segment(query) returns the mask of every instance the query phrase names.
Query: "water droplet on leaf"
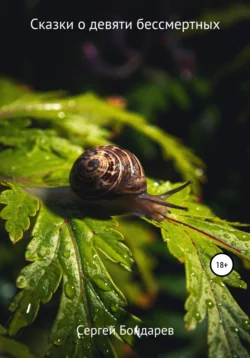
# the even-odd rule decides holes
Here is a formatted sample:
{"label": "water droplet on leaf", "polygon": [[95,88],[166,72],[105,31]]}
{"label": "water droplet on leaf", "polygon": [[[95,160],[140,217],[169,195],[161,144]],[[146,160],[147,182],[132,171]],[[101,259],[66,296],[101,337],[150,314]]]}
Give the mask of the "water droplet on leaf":
{"label": "water droplet on leaf", "polygon": [[62,119],[65,118],[65,113],[63,112],[59,112],[58,115],[58,117]]}
{"label": "water droplet on leaf", "polygon": [[244,282],[242,280],[239,286],[241,288],[246,289],[247,288],[247,284]]}
{"label": "water droplet on leaf", "polygon": [[16,283],[16,284],[18,287],[22,285],[25,281],[25,277],[22,275],[18,277]]}
{"label": "water droplet on leaf", "polygon": [[98,288],[104,291],[111,291],[111,288],[110,287],[104,279],[103,280],[100,276],[94,275],[96,276],[93,276],[92,280]]}
{"label": "water droplet on leaf", "polygon": [[65,250],[63,253],[63,255],[65,258],[69,258],[70,256],[70,251],[69,250]]}
{"label": "water droplet on leaf", "polygon": [[203,174],[203,169],[202,168],[199,168],[195,169],[195,172],[196,176],[201,177]]}
{"label": "water droplet on leaf", "polygon": [[208,308],[213,308],[214,306],[214,302],[208,299],[207,298],[206,303]]}
{"label": "water droplet on leaf", "polygon": [[29,249],[27,249],[25,254],[26,258],[30,257],[32,255],[32,251]]}
{"label": "water droplet on leaf", "polygon": [[112,304],[110,308],[113,313],[114,311],[114,313],[118,311],[119,310],[119,306],[116,304]]}
{"label": "water droplet on leaf", "polygon": [[62,340],[59,338],[55,340],[54,343],[55,345],[60,346],[62,344]]}
{"label": "water droplet on leaf", "polygon": [[66,296],[70,299],[72,299],[75,295],[75,289],[73,285],[68,282],[64,285],[64,287]]}
{"label": "water droplet on leaf", "polygon": [[196,320],[199,321],[201,320],[200,313],[198,312],[196,312],[195,317]]}
{"label": "water droplet on leaf", "polygon": [[75,100],[69,100],[68,102],[68,106],[71,108],[75,107],[76,103]]}
{"label": "water droplet on leaf", "polygon": [[243,326],[248,327],[249,327],[249,321],[247,320],[243,320]]}
{"label": "water droplet on leaf", "polygon": [[38,251],[38,255],[40,258],[44,258],[46,252],[44,247],[43,247]]}

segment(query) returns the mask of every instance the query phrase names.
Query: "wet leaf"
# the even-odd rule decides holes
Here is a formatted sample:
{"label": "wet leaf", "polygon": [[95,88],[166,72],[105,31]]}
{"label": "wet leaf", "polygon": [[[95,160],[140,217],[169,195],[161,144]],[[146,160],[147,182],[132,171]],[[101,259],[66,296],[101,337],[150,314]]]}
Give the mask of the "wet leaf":
{"label": "wet leaf", "polygon": [[[250,329],[249,318],[238,305],[231,294],[227,286],[231,286],[246,289],[246,284],[234,269],[228,276],[222,277],[217,276],[211,271],[210,262],[214,255],[222,252],[221,248],[229,251],[241,258],[250,262],[250,234],[237,229],[227,222],[216,217],[209,208],[196,202],[190,195],[190,188],[188,187],[168,199],[172,203],[188,207],[189,211],[184,213],[180,210],[171,210],[166,221],[159,223],[152,223],[161,228],[162,236],[172,254],[181,262],[185,263],[186,275],[186,287],[189,294],[185,304],[186,311],[185,322],[187,330],[192,330],[207,317],[208,319],[208,333],[209,357],[234,357],[245,357],[249,356],[240,339],[250,342]],[[151,192],[158,194],[176,186],[167,182],[160,186],[156,186],[151,183]]]}

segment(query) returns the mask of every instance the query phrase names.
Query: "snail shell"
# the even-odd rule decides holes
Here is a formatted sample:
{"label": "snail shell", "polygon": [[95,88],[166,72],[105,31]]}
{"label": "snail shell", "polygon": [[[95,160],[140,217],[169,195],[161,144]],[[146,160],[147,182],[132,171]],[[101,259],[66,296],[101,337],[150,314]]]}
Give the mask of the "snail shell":
{"label": "snail shell", "polygon": [[113,199],[120,195],[135,194],[141,194],[146,192],[146,181],[144,171],[138,159],[130,151],[114,146],[99,146],[86,151],[75,161],[70,174],[70,184],[73,191],[81,198],[85,200]]}
{"label": "snail shell", "polygon": [[75,162],[71,170],[69,179],[71,188],[74,193],[77,197],[91,205],[97,205],[103,209],[110,215],[133,214],[131,215],[144,216],[153,220],[161,221],[165,219],[168,212],[167,207],[171,207],[184,210],[188,209],[168,203],[164,200],[171,195],[189,185],[191,181],[183,185],[160,195],[151,195],[147,193],[147,186],[144,171],[139,161],[136,156],[127,150],[114,146],[98,146],[84,152]]}

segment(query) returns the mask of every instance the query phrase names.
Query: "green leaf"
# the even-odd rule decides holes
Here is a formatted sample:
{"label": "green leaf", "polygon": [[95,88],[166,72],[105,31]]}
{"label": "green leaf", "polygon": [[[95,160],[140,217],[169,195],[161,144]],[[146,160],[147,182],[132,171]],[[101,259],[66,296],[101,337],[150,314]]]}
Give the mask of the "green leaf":
{"label": "green leaf", "polygon": [[[0,107],[0,122],[18,118],[32,118],[37,121],[45,122],[55,129],[58,135],[62,135],[70,139],[74,144],[86,146],[91,146],[110,143],[108,139],[117,128],[117,126],[128,126],[141,133],[156,143],[161,147],[164,158],[172,160],[175,167],[185,179],[193,179],[195,183],[194,189],[199,190],[199,181],[204,181],[204,163],[188,148],[183,145],[179,140],[155,126],[149,125],[143,117],[115,106],[99,98],[92,94],[87,94],[71,97],[58,97],[57,93],[48,93],[42,94],[33,92],[29,92],[29,94],[21,97],[17,100]],[[188,98],[186,93],[180,91],[180,87],[177,82],[173,82],[173,98],[184,106],[188,106]],[[8,139],[0,137],[0,140],[4,143],[8,142]],[[14,142],[9,141],[10,145]]]}
{"label": "green leaf", "polygon": [[[5,179],[7,178],[26,186],[31,185],[39,184],[40,186],[45,185],[68,185],[68,180],[69,172],[73,162],[83,151],[81,147],[72,144],[66,139],[56,136],[54,132],[50,131],[35,130],[31,129],[21,130],[14,128],[9,136],[6,135],[5,143],[14,147],[5,150],[0,153],[0,175]],[[19,137],[23,138],[19,143],[18,140]]]}
{"label": "green leaf", "polygon": [[148,226],[143,222],[133,221],[126,219],[121,219],[121,217],[116,217],[119,222],[119,230],[124,236],[125,241],[131,251],[136,264],[134,269],[139,277],[140,275],[140,280],[134,280],[135,272],[131,272],[123,270],[113,263],[113,264],[107,261],[105,264],[113,279],[116,284],[125,295],[129,303],[132,303],[144,309],[150,306],[157,292],[157,283],[153,273],[156,263],[151,254],[149,246],[152,242],[156,238],[153,231],[149,230]]}
{"label": "green leaf", "polygon": [[22,358],[34,358],[34,355],[30,352],[28,347],[25,345],[7,336],[7,331],[4,327],[0,325],[0,353],[1,357],[5,357]]}
{"label": "green leaf", "polygon": [[[170,252],[181,262],[185,263],[188,297],[185,306],[186,310],[185,323],[188,330],[192,330],[208,316],[208,333],[209,357],[234,357],[249,357],[248,353],[241,344],[240,338],[250,342],[250,325],[248,317],[237,304],[228,290],[227,285],[243,288],[247,288],[245,282],[240,279],[240,275],[234,269],[227,277],[219,277],[213,274],[210,268],[211,258],[216,254],[222,252],[221,247],[230,251],[243,259],[250,261],[250,234],[230,226],[230,224],[218,218],[205,206],[195,202],[194,198],[190,198],[190,188],[188,187],[174,195],[170,202],[188,207],[189,211],[185,213],[178,209],[168,214],[168,219],[161,223],[153,223],[161,228],[163,239],[167,242]],[[156,195],[176,186],[167,182],[160,186],[151,185],[150,190]]]}
{"label": "green leaf", "polygon": [[[84,342],[77,338],[77,325],[85,328],[104,327],[114,327],[118,337],[120,324],[135,326],[140,322],[136,318],[124,310],[126,299],[116,286],[107,271],[101,259],[100,252],[105,254],[110,260],[130,271],[133,261],[129,250],[122,242],[122,236],[115,228],[118,224],[113,220],[95,220],[88,218],[76,219],[69,207],[63,209],[60,215],[42,205],[32,234],[33,237],[27,248],[26,259],[34,262],[25,267],[21,272],[17,280],[17,286],[22,289],[16,296],[11,304],[10,309],[14,314],[9,326],[9,333],[14,336],[21,328],[34,321],[39,310],[40,303],[47,303],[58,288],[60,283],[62,284],[62,295],[59,310],[52,329],[50,339],[59,348],[54,351],[53,356],[61,356],[62,352],[66,350],[69,356],[80,355],[78,356],[95,357],[97,351],[112,351],[113,349],[108,336],[102,335],[95,336],[85,335]],[[122,339],[132,343],[132,336],[122,336]],[[116,356],[114,351],[111,356]]]}
{"label": "green leaf", "polygon": [[30,222],[29,216],[35,216],[39,208],[39,202],[37,198],[29,196],[18,187],[13,184],[7,184],[12,189],[3,191],[0,195],[0,203],[7,205],[0,211],[0,217],[6,220],[5,228],[9,235],[13,243],[15,243],[21,239],[23,235],[23,231],[29,230]]}

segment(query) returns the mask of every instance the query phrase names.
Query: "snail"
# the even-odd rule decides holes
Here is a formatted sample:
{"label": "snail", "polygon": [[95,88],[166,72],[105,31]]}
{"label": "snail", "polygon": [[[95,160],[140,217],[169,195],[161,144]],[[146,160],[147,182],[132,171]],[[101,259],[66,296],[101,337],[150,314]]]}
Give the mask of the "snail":
{"label": "snail", "polygon": [[95,147],[84,152],[75,162],[71,170],[69,179],[71,188],[76,195],[83,200],[85,200],[99,203],[115,215],[126,214],[143,216],[153,220],[160,221],[165,219],[168,212],[167,207],[186,210],[187,208],[168,203],[164,200],[173,194],[183,189],[192,182],[188,182],[181,186],[160,195],[151,195],[147,193],[147,184],[143,168],[136,156],[129,151],[116,146],[109,145]]}
{"label": "snail", "polygon": [[[109,215],[130,215],[143,216],[149,219],[160,221],[164,220],[167,216],[169,207],[188,211],[186,207],[179,206],[165,201],[170,196],[180,191],[192,183],[191,181],[169,191],[159,195],[151,195],[147,193],[147,184],[143,168],[136,156],[127,150],[113,145],[102,145],[87,150],[77,158],[72,167],[69,177],[70,187],[54,188],[43,189],[43,200],[47,195],[47,200],[55,200],[56,195],[58,199],[62,198],[77,201],[77,202],[93,208],[102,210]],[[31,194],[33,192],[28,190]]]}

